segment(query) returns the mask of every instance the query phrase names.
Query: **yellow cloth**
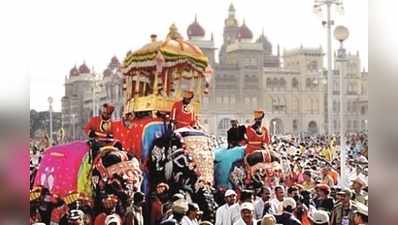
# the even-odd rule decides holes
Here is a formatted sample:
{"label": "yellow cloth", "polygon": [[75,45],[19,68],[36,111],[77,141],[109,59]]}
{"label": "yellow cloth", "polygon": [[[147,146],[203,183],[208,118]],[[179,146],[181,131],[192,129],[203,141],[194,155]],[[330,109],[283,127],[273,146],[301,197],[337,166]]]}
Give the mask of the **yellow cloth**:
{"label": "yellow cloth", "polygon": [[320,153],[320,155],[324,157],[326,160],[331,161],[333,158],[333,154],[331,149],[327,147],[325,148],[323,148]]}
{"label": "yellow cloth", "polygon": [[305,181],[302,183],[303,189],[308,191],[314,188],[315,186],[314,182],[312,181]]}

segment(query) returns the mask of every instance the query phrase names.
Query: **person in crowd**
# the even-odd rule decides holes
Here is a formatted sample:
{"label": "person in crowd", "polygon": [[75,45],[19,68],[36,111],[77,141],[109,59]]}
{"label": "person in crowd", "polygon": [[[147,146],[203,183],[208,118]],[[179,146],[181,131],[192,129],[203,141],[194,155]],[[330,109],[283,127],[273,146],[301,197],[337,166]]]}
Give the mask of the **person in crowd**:
{"label": "person in crowd", "polygon": [[97,215],[96,219],[95,217],[94,225],[102,225],[106,224],[105,221],[107,217],[108,216],[116,213],[116,207],[119,200],[118,199],[115,195],[108,195],[107,197],[102,200],[103,207],[104,211]]}
{"label": "person in crowd", "polygon": [[85,125],[83,129],[86,135],[87,134],[89,138],[90,137],[92,138],[96,137],[105,138],[113,137],[112,122],[112,114],[115,108],[114,107],[111,103],[106,103],[104,104],[103,104],[101,109],[100,116],[95,116],[91,118],[89,122]]}
{"label": "person in crowd", "polygon": [[216,218],[215,225],[232,225],[231,222],[232,220],[230,208],[236,204],[236,193],[234,190],[230,189],[226,191],[224,195],[226,203],[218,208],[216,212]]}
{"label": "person in crowd", "polygon": [[234,225],[255,225],[257,224],[255,219],[254,216],[254,207],[252,203],[248,202],[245,202],[240,205],[240,219],[233,224]]}
{"label": "person in crowd", "polygon": [[183,93],[183,99],[180,101],[176,101],[173,105],[171,111],[171,119],[174,123],[176,129],[184,127],[195,127],[197,124],[197,118],[193,105],[191,102],[194,97],[194,95],[193,91],[187,90],[186,89]]}
{"label": "person in crowd", "polygon": [[317,210],[311,215],[310,220],[311,220],[313,225],[329,225],[329,216],[328,212],[321,210]]}
{"label": "person in crowd", "polygon": [[[85,216],[83,211],[75,209],[73,210],[71,210],[68,217],[68,225],[86,225],[85,223],[84,216]],[[50,225],[58,225],[58,223],[55,223],[51,222]],[[106,222],[105,225],[107,225]]]}
{"label": "person in crowd", "polygon": [[121,217],[117,214],[110,214],[112,215],[108,215],[105,220],[105,225],[122,225],[122,221]]}
{"label": "person in crowd", "polygon": [[199,211],[199,206],[195,203],[188,203],[188,210],[185,216],[182,218],[181,225],[198,225],[197,214],[200,210]]}
{"label": "person in crowd", "polygon": [[140,192],[135,192],[133,196],[133,200],[132,205],[128,207],[125,220],[125,225],[144,225],[143,208],[142,208],[145,201],[144,200],[145,196],[144,193]]}
{"label": "person in crowd", "polygon": [[283,212],[283,204],[285,196],[285,191],[284,187],[279,185],[274,188],[274,196],[272,200],[271,198],[270,204],[271,208],[270,209],[270,213],[274,215],[281,215]]}
{"label": "person in crowd", "polygon": [[[241,208],[240,208],[243,203],[248,203],[253,204],[253,197],[254,199],[253,191],[251,190],[245,189],[240,192],[240,200],[239,204],[236,204],[231,207],[230,206],[230,210],[232,222],[231,224],[235,224],[241,217]],[[254,209],[253,210],[253,215],[254,213]],[[254,206],[252,207],[254,208]]]}
{"label": "person in crowd", "polygon": [[160,225],[182,225],[182,220],[186,213],[187,213],[189,206],[188,207],[188,202],[184,199],[178,199],[177,201],[173,202],[172,207],[172,214],[170,218],[162,221],[161,220]]}
{"label": "person in crowd", "polygon": [[353,200],[361,203],[367,205],[367,198],[368,194],[363,190],[367,185],[366,181],[362,178],[358,176],[356,179],[352,180],[352,188],[354,191],[353,196]]}
{"label": "person in crowd", "polygon": [[[307,205],[307,201],[302,195],[298,195],[296,202],[296,208],[294,211],[294,216],[300,221],[302,225],[312,225],[310,219],[309,220],[309,215],[311,212],[317,210],[311,205]],[[307,191],[302,191],[305,192]]]}
{"label": "person in crowd", "polygon": [[296,200],[297,201],[299,197],[300,193],[299,195],[299,190],[297,186],[293,185],[294,186],[290,186],[287,190],[287,196],[292,198]]}
{"label": "person in crowd", "polygon": [[270,142],[270,140],[268,130],[266,127],[262,126],[262,121],[265,115],[264,111],[258,110],[254,112],[254,124],[251,125],[246,128],[246,132],[245,133],[247,137],[247,145],[245,150],[245,154],[247,155],[255,151],[255,150],[266,149],[266,147]]}
{"label": "person in crowd", "polygon": [[245,127],[240,125],[239,124],[238,120],[234,119],[230,121],[231,123],[231,127],[227,132],[227,134],[228,148],[232,148],[237,146],[241,146],[243,141],[245,140],[245,136],[244,138],[245,132]]}
{"label": "person in crowd", "polygon": [[313,189],[315,186],[315,182],[312,177],[312,174],[310,170],[304,170],[303,175],[303,181],[302,183],[303,189],[308,191],[309,190]]}
{"label": "person in crowd", "polygon": [[255,217],[258,221],[259,220],[266,214],[269,214],[270,212],[271,204],[270,206],[271,193],[271,189],[268,187],[263,186],[260,190],[259,194],[260,196],[261,197],[257,199],[254,204],[255,210]]}
{"label": "person in crowd", "polygon": [[330,188],[325,184],[318,184],[315,189],[317,194],[317,196],[314,200],[314,202],[316,209],[325,211],[330,212],[332,211],[334,206],[334,202],[332,198],[330,196],[329,198]]}
{"label": "person in crowd", "polygon": [[278,223],[286,225],[301,225],[301,222],[296,218],[294,214],[294,210],[296,209],[296,202],[293,198],[289,197],[285,197],[283,201],[283,211],[281,215],[275,215],[277,222]]}
{"label": "person in crowd", "polygon": [[156,190],[154,198],[152,201],[151,210],[150,225],[158,225],[161,221],[166,211],[164,206],[167,202],[169,197],[168,198],[169,187],[167,184],[162,182],[163,183],[159,183],[156,187]]}
{"label": "person in crowd", "polygon": [[351,200],[352,196],[352,193],[350,189],[345,189],[338,193],[342,195],[342,197],[341,202],[336,205],[332,212],[331,217],[331,225],[337,225],[346,224],[350,225],[354,224],[354,213],[357,209],[356,203]]}
{"label": "person in crowd", "polygon": [[170,218],[172,214],[172,204],[176,201],[182,199],[182,200],[186,200],[184,194],[180,193],[175,193],[173,196],[162,205],[162,220]]}
{"label": "person in crowd", "polygon": [[[262,219],[258,222],[257,221],[257,225],[276,225],[276,219],[273,215],[269,214],[265,214]],[[260,222],[262,223],[259,223]]]}
{"label": "person in crowd", "polygon": [[356,211],[354,213],[354,225],[368,225],[368,206],[365,205],[361,203],[358,203],[357,206],[358,207]]}
{"label": "person in crowd", "polygon": [[325,167],[321,168],[321,170],[322,179],[321,183],[326,185],[330,187],[331,186],[335,185],[334,181],[332,177],[329,172],[330,171],[329,168]]}

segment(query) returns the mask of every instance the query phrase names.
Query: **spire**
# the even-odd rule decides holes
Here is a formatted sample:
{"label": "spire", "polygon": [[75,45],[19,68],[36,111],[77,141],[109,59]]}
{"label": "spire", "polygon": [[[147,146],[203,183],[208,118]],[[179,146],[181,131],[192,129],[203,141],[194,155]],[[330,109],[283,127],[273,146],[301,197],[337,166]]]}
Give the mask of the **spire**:
{"label": "spire", "polygon": [[194,22],[197,23],[197,14],[195,12],[195,18]]}
{"label": "spire", "polygon": [[277,56],[280,57],[280,46],[281,45],[277,44]]}
{"label": "spire", "polygon": [[178,32],[178,30],[174,22],[170,27],[169,29],[169,33],[168,33],[167,37],[174,40],[181,39],[182,39],[181,35]]}
{"label": "spire", "polygon": [[235,12],[235,8],[232,2],[231,3],[229,7],[229,11],[230,13],[234,13]]}
{"label": "spire", "polygon": [[211,36],[211,41],[214,41],[214,35],[212,31]]}

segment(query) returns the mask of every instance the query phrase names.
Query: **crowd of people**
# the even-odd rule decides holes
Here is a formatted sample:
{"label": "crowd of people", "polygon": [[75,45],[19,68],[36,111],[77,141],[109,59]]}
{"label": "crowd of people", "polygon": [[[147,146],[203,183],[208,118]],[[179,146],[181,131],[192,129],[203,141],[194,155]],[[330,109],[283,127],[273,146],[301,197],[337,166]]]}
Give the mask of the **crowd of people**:
{"label": "crowd of people", "polygon": [[[31,187],[30,208],[31,224],[45,224],[58,225],[71,224],[86,225],[90,224],[101,225],[249,225],[273,225],[277,224],[290,225],[360,225],[368,223],[368,175],[367,134],[361,133],[346,135],[344,165],[344,174],[340,176],[342,167],[339,136],[314,136],[302,137],[291,135],[270,137],[267,130],[262,124],[264,111],[255,111],[253,124],[240,126],[236,120],[231,121],[231,128],[227,134],[227,138],[210,136],[211,149],[221,148],[232,149],[242,146],[245,150],[245,168],[246,176],[245,182],[258,184],[229,187],[212,186],[216,208],[214,221],[204,220],[203,211],[193,199],[183,191],[171,192],[172,184],[158,183],[153,193],[148,195],[136,190],[131,199],[124,199],[114,195],[109,195],[101,200],[101,205],[96,205],[86,196],[79,196],[76,201],[70,202],[50,193],[46,187]],[[114,108],[104,105],[102,115],[93,119],[84,127],[89,138],[103,137],[107,138],[115,127],[109,119]],[[196,118],[192,112],[192,107],[186,107],[193,95],[189,92],[180,103],[173,106],[171,118],[178,128],[188,125],[195,126]],[[41,155],[45,148],[31,144],[31,182],[35,175],[34,171],[39,166]],[[264,162],[248,166],[248,156],[260,151]],[[119,147],[123,149],[125,142]]]}
{"label": "crowd of people", "polygon": [[[253,190],[218,190],[220,195],[224,194],[224,199],[217,199],[219,206],[216,213],[215,225],[253,225],[254,223],[263,225],[272,224],[329,224],[333,225],[352,224],[367,224],[368,219],[367,152],[367,134],[355,134],[350,137],[348,142],[347,175],[351,182],[351,186],[346,188],[339,186],[341,177],[339,175],[340,165],[339,140],[334,137],[321,136],[315,137],[307,137],[302,140],[298,137],[289,137],[281,138],[273,137],[269,147],[280,153],[282,161],[271,169],[256,171],[263,180],[264,186]],[[183,194],[167,195],[168,185],[164,184],[158,186],[154,203],[160,211],[151,213],[151,218],[144,218],[142,211],[145,198],[141,192],[136,192],[131,208],[134,224],[145,224],[147,219],[151,225],[161,224],[168,225],[169,219],[174,218],[182,225],[197,225],[202,224],[211,225],[205,221],[200,221],[201,215],[200,210],[196,203],[189,201]],[[31,168],[38,167],[42,150],[37,145],[31,145]],[[102,214],[104,224],[112,224],[112,221],[119,221],[114,224],[120,224],[120,216],[112,213],[113,207],[108,213]],[[212,138],[212,146],[227,146],[225,138]],[[85,214],[81,210],[69,212],[69,216],[72,221]],[[43,204],[50,204],[51,199],[42,198]],[[44,206],[37,206],[38,211],[49,209]],[[112,208],[112,198],[106,203]],[[48,222],[52,214],[47,212]],[[31,211],[31,217],[38,214]]]}

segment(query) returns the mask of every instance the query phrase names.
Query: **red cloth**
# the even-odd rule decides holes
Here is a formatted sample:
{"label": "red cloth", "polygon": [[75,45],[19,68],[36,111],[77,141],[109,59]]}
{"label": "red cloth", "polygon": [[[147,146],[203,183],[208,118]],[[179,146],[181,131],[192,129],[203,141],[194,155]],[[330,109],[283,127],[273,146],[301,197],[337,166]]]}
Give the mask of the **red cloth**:
{"label": "red cloth", "polygon": [[105,222],[105,218],[106,220],[107,215],[106,213],[102,213],[98,215],[95,220],[94,225],[106,225]]}
{"label": "red cloth", "polygon": [[267,129],[264,127],[261,128],[262,132],[262,134],[261,135],[257,134],[255,130],[250,126],[246,128],[246,133],[248,141],[248,143],[246,147],[245,154],[247,155],[257,150],[261,149],[261,147],[265,144],[269,144],[270,140]]}
{"label": "red cloth", "polygon": [[88,135],[90,131],[90,130],[94,130],[98,136],[105,137],[109,134],[112,134],[112,122],[109,118],[109,120],[104,120],[99,116],[94,116],[96,117],[92,117],[88,123],[87,123],[83,129],[86,134]]}
{"label": "red cloth", "polygon": [[184,105],[182,101],[178,101],[173,104],[171,112],[171,117],[175,122],[177,130],[179,128],[193,126],[196,124],[196,117],[193,106],[192,104]]}
{"label": "red cloth", "polygon": [[151,218],[150,225],[155,225],[159,223],[162,217],[162,211],[161,213],[162,204],[159,199],[157,199],[152,203],[151,212]]}
{"label": "red cloth", "polygon": [[125,127],[122,121],[115,121],[113,122],[112,123],[112,127],[113,137],[121,142],[122,145],[124,149],[128,152],[132,152],[132,140],[131,136],[132,130],[131,128]]}

